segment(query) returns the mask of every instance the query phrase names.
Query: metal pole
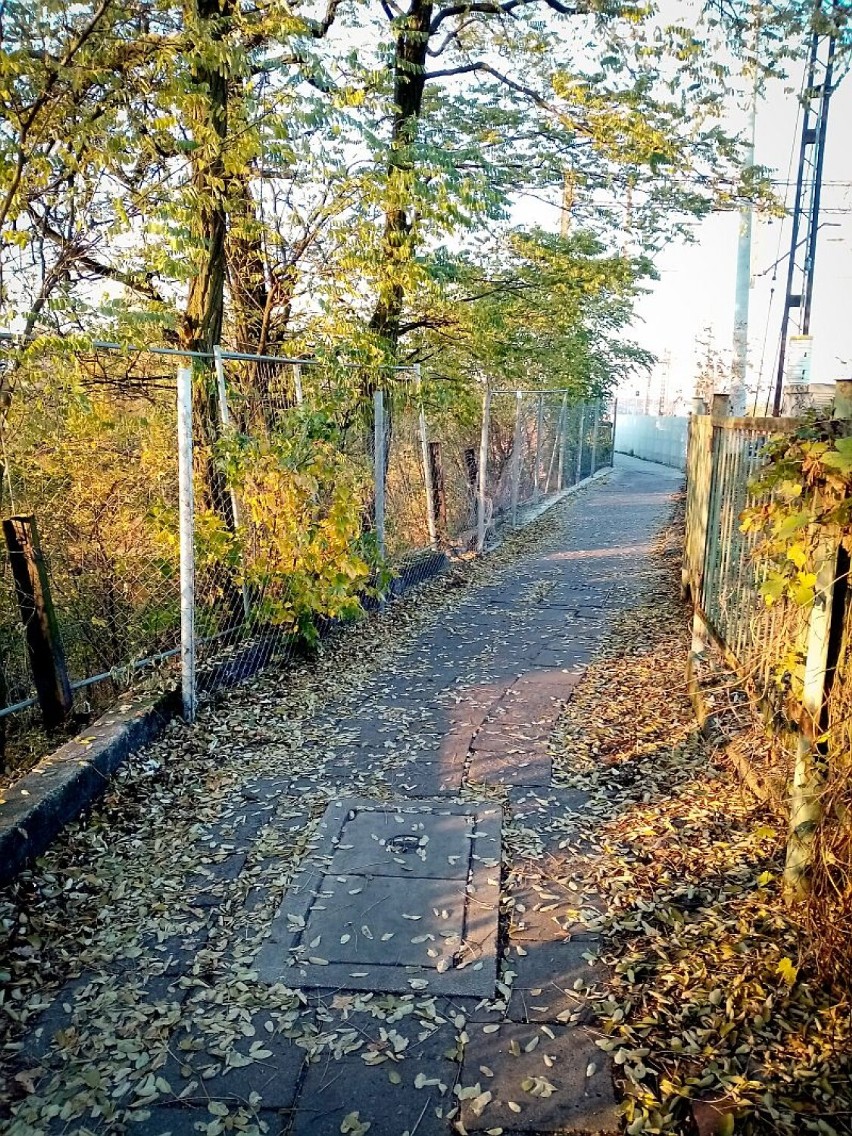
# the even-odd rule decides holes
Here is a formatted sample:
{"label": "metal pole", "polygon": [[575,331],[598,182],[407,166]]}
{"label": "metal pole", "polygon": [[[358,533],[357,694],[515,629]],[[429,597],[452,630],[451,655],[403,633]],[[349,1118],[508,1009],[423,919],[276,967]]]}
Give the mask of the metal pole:
{"label": "metal pole", "polygon": [[[557,463],[557,455],[559,448],[559,442],[562,432],[562,416],[565,409],[565,405],[563,400],[557,419],[553,446],[548,466],[544,489],[545,497],[549,492],[549,487],[554,468]],[[557,492],[560,487],[557,485]]]}
{"label": "metal pole", "polygon": [[544,398],[543,394],[539,394],[538,403],[535,455],[534,480],[534,500],[538,500],[540,496],[540,470],[541,448],[541,441],[543,429],[543,420]]}
{"label": "metal pole", "polygon": [[564,473],[567,439],[568,408],[567,401],[567,393],[563,397],[561,419],[562,426],[559,436],[559,449],[557,479],[557,491],[561,491],[564,487]]}
{"label": "metal pole", "polygon": [[614,399],[613,403],[612,426],[612,439],[610,461],[610,467],[614,469],[615,444],[617,420],[617,399]]}
{"label": "metal pole", "polygon": [[[822,83],[816,84],[816,74],[823,37],[817,30],[812,36],[804,93],[804,112],[798,163],[795,202],[793,212],[784,306],[781,325],[778,363],[773,400],[773,416],[779,416],[781,412],[791,314],[795,307],[804,313],[799,327],[803,335],[809,331],[814,256],[816,248],[824,146],[828,107],[831,91],[835,38],[831,36],[828,46],[828,58]],[[804,267],[797,265],[800,224],[803,216],[807,227],[804,239],[807,245]],[[794,284],[798,268],[802,279],[800,293],[794,293]],[[815,125],[812,120],[814,102],[818,98],[820,103]],[[811,181],[811,193],[808,199],[808,177]],[[816,146],[816,162],[810,152]]]}
{"label": "metal pole", "polygon": [[213,347],[214,363],[217,385],[218,400],[221,424],[226,429],[230,424],[230,420],[225,379],[223,356],[221,346],[217,345]]}
{"label": "metal pole", "polygon": [[193,475],[192,400],[192,367],[183,365],[177,369],[177,425],[178,447],[179,511],[181,641],[182,702],[184,719],[188,722],[194,721],[197,711],[194,570],[194,498]]}
{"label": "metal pole", "polygon": [[477,506],[477,552],[481,554],[484,550],[486,531],[486,519],[485,515],[487,478],[487,465],[490,419],[491,390],[486,385],[483,401],[482,424],[479,460]]}
{"label": "metal pole", "polygon": [[377,549],[381,558],[385,557],[385,437],[383,392],[377,389],[374,393],[374,480],[375,526]]}
{"label": "metal pole", "polygon": [[419,430],[424,478],[428,534],[431,547],[437,550],[438,544],[435,506],[432,477],[427,424],[422,393],[422,376],[421,365],[418,363],[413,366],[419,405]]}
{"label": "metal pole", "polygon": [[522,392],[518,391],[516,395],[516,410],[512,460],[511,506],[512,524],[513,528],[517,527],[517,514],[520,485],[522,438]]}
{"label": "metal pole", "polygon": [[803,335],[808,335],[810,331],[811,312],[818,233],[823,171],[829,102],[833,87],[833,70],[837,39],[833,34],[828,43],[828,55],[823,76],[822,95],[817,128],[817,153],[812,204],[812,215],[808,239],[806,262],[808,270],[802,298],[802,311],[801,330]]}
{"label": "metal pole", "polygon": [[300,363],[295,363],[293,367],[294,385],[296,402],[298,406],[302,406],[304,399],[302,381],[302,369]]}
{"label": "metal pole", "polygon": [[575,482],[579,483],[582,478],[583,437],[585,422],[585,402],[580,403],[580,412],[578,436],[578,448],[576,466],[576,475]]}
{"label": "metal pole", "polygon": [[[740,211],[740,221],[737,250],[734,316],[733,357],[731,396],[734,416],[745,415],[747,398],[746,380],[748,357],[748,334],[751,279],[752,231],[752,203],[746,203]],[[756,114],[758,95],[758,78],[756,73],[752,90],[749,121],[748,141],[743,163],[744,168],[750,169],[754,164]]]}
{"label": "metal pole", "polygon": [[596,471],[597,439],[599,424],[599,403],[595,402],[594,407],[592,421],[592,435],[591,458],[591,464],[590,475],[594,475]]}

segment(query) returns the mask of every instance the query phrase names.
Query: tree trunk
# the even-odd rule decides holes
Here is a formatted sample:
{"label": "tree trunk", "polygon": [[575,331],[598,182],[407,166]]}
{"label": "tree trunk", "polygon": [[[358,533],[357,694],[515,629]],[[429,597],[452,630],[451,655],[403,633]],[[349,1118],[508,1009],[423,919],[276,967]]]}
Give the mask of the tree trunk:
{"label": "tree trunk", "polygon": [[[205,487],[209,505],[233,528],[233,518],[229,495],[209,456],[220,433],[220,425],[216,386],[212,363],[213,348],[220,342],[223,324],[226,271],[226,241],[228,222],[225,194],[225,172],[224,153],[228,130],[228,79],[223,67],[195,61],[191,73],[193,107],[190,122],[196,146],[191,151],[193,196],[196,203],[195,232],[200,248],[196,270],[190,281],[186,304],[179,331],[180,345],[188,351],[208,353],[212,358],[196,362],[193,398],[194,419],[207,460]],[[224,39],[233,11],[233,0],[188,0],[190,21],[205,24],[211,40],[216,43]]]}
{"label": "tree trunk", "polygon": [[[226,275],[226,239],[228,222],[225,195],[225,169],[224,154],[228,130],[228,78],[224,66],[195,61],[191,69],[192,107],[189,124],[192,130],[195,146],[191,151],[192,183],[196,205],[196,235],[203,250],[196,271],[191,280],[180,332],[181,345],[191,351],[210,351],[220,341],[223,322],[224,290]],[[190,22],[205,24],[212,43],[220,43],[226,35],[234,9],[233,0],[188,0]]]}
{"label": "tree trunk", "polygon": [[[433,6],[430,0],[412,0],[396,40],[394,58],[394,114],[388,162],[382,245],[377,299],[368,329],[382,340],[390,361],[395,360],[398,352],[401,318],[406,297],[402,275],[413,258],[416,241],[411,182],[414,176],[415,164],[410,150],[416,140],[426,79],[425,72]],[[363,393],[368,416],[367,443],[372,456],[372,397],[376,381],[368,376]],[[388,398],[385,409],[385,471],[390,459],[393,431],[392,403]]]}
{"label": "tree trunk", "polygon": [[[230,178],[230,200],[231,220],[227,240],[228,281],[232,306],[236,349],[244,353],[275,354],[279,352],[281,335],[288,322],[289,310],[296,279],[296,267],[287,264],[275,277],[271,272],[263,240],[262,222],[257,215],[258,207],[251,192],[248,171],[241,171]],[[274,429],[276,414],[297,404],[293,370],[278,363],[265,362],[245,363],[240,366],[240,385],[248,404],[243,409],[245,421],[236,413],[242,429],[250,430],[253,417],[267,430]],[[272,324],[273,307],[285,310]]]}
{"label": "tree trunk", "polygon": [[[232,498],[224,474],[216,463],[214,450],[221,433],[217,387],[212,356],[214,346],[220,343],[223,325],[228,219],[225,150],[228,134],[228,76],[225,63],[209,63],[204,60],[218,54],[202,47],[191,69],[192,110],[188,119],[196,146],[191,151],[193,196],[195,203],[195,236],[200,247],[196,270],[190,281],[186,304],[179,331],[180,345],[188,351],[206,353],[210,358],[195,361],[193,395],[194,432],[198,435],[204,502],[231,532],[237,530]],[[234,11],[234,0],[187,0],[188,24],[199,24],[214,45],[225,39]],[[242,593],[234,580],[228,585],[226,602],[231,611],[231,623],[242,619]]]}
{"label": "tree trunk", "polygon": [[416,140],[426,79],[425,72],[433,4],[428,0],[413,0],[396,41],[394,60],[394,101],[395,107],[388,167],[381,272],[377,301],[370,323],[370,330],[385,340],[391,354],[395,356],[400,335],[400,320],[405,300],[405,286],[399,274],[400,268],[411,261],[416,244],[410,182],[415,168],[410,149]]}

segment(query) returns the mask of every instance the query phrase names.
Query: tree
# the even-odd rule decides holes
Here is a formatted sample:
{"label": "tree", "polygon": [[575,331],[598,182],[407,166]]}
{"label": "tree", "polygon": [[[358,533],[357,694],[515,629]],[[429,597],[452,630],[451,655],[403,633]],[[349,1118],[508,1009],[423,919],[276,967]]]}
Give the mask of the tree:
{"label": "tree", "polygon": [[567,239],[539,230],[512,230],[483,256],[454,256],[444,249],[432,272],[442,283],[426,295],[410,326],[418,328],[418,350],[430,360],[430,366],[459,382],[476,369],[497,377],[508,386],[555,388],[573,391],[576,399],[604,398],[624,375],[649,367],[653,357],[624,338],[641,277],[651,273],[650,262],[609,254],[600,240],[583,231]]}
{"label": "tree", "polygon": [[731,362],[717,348],[712,327],[705,327],[702,337],[697,339],[696,348],[698,369],[694,387],[694,397],[702,399],[709,408],[712,404],[713,395],[717,393],[725,393],[729,390],[731,381]]}

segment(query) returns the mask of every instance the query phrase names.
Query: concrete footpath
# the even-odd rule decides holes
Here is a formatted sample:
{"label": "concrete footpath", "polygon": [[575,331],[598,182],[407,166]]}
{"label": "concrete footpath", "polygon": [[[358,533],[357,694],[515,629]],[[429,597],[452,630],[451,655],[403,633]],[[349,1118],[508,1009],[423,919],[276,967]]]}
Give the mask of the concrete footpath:
{"label": "concrete footpath", "polygon": [[[110,852],[116,913],[109,950],[109,911],[89,930],[97,948],[58,990],[32,994],[26,1030],[6,1050],[14,1086],[5,1122],[12,1133],[132,1132],[144,1136],[267,1132],[274,1136],[416,1136],[451,1133],[611,1133],[621,1130],[607,1056],[598,1046],[587,1003],[602,975],[595,957],[599,899],[581,886],[584,849],[570,822],[584,807],[583,791],[561,787],[551,742],[562,709],[616,615],[637,605],[655,533],[664,523],[682,475],[660,466],[620,457],[612,473],[559,508],[545,537],[462,597],[377,669],[364,658],[364,678],[300,721],[297,744],[256,713],[253,774],[222,790],[214,819],[201,813],[191,855],[175,845],[172,866],[160,845],[169,833],[150,831]],[[123,914],[134,887],[139,914],[135,942]],[[144,883],[135,856],[163,865]]]}

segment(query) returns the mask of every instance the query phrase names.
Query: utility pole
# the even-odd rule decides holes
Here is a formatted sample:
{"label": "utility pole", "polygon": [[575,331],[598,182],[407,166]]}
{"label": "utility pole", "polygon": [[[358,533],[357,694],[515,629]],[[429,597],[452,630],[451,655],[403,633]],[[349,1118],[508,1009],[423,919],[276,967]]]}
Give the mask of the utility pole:
{"label": "utility pole", "polygon": [[[808,336],[810,329],[815,260],[819,225],[819,213],[829,105],[832,92],[833,72],[837,41],[836,27],[824,33],[818,27],[812,34],[803,99],[804,112],[800,147],[785,300],[782,318],[780,346],[773,405],[773,416],[780,416],[788,346],[792,323],[798,335]],[[819,22],[824,15],[822,0],[817,1],[814,19]],[[837,13],[838,3],[832,3],[830,15]]]}
{"label": "utility pole", "polygon": [[658,410],[659,416],[664,416],[668,413],[669,386],[671,374],[672,362],[672,355],[670,350],[667,350],[664,355],[662,361],[661,382],[659,395]]}
{"label": "utility pole", "polygon": [[[730,392],[733,417],[743,416],[746,412],[747,394],[746,380],[748,360],[748,337],[751,278],[752,228],[753,212],[751,203],[746,203],[741,209],[737,253],[734,318],[732,383]],[[759,40],[759,31],[755,32],[755,74],[751,97],[746,151],[744,165],[747,169],[754,166],[755,152],[755,133],[758,93],[757,48]]]}

